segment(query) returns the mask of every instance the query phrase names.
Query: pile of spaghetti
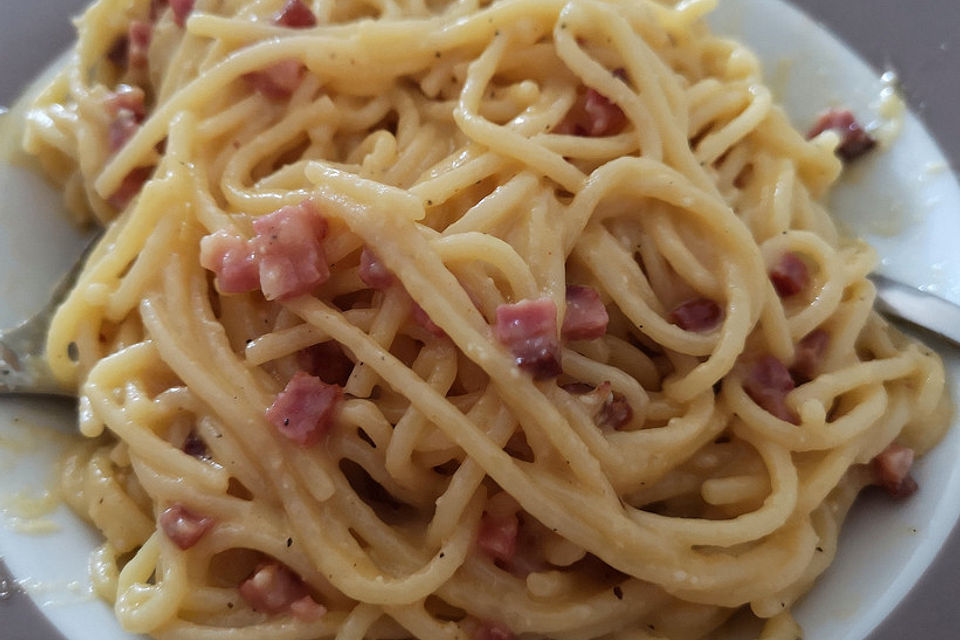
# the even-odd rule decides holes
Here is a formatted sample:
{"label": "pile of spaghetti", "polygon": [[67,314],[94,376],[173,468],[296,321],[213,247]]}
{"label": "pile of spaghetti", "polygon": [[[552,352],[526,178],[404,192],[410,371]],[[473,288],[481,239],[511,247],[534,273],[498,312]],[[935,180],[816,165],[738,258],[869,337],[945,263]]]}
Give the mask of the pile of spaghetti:
{"label": "pile of spaghetti", "polygon": [[897,334],[872,310],[871,249],[840,237],[821,202],[842,167],[835,130],[807,140],[772,102],[754,57],[742,45],[710,34],[702,20],[711,0],[496,0],[98,0],[78,21],[79,39],[68,64],[29,112],[25,145],[62,186],[74,210],[107,228],[49,334],[48,358],[60,379],[77,388],[86,443],[64,464],[64,494],[106,538],[92,562],[94,584],[127,629],[161,638],[719,638],[735,613],[766,620],[764,638],[793,638],[799,632],[788,611],[831,562],[842,517],[861,487],[878,483],[897,495],[911,492],[911,458],[932,446],[946,426],[943,371],[938,356]]}

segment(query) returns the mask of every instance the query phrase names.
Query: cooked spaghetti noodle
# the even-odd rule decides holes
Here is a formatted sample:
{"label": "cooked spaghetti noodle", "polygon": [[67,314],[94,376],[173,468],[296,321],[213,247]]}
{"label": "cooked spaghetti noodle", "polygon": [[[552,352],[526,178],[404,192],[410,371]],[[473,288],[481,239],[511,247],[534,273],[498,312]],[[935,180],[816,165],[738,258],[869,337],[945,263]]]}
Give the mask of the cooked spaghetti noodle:
{"label": "cooked spaghetti noodle", "polygon": [[47,358],[58,376],[81,396],[80,431],[91,440],[68,460],[62,477],[69,503],[104,533],[93,563],[93,583],[127,629],[161,638],[718,638],[737,610],[765,620],[763,638],[797,637],[789,610],[831,562],[844,513],[861,488],[877,480],[875,458],[891,450],[924,452],[945,428],[944,372],[937,355],[897,334],[872,310],[871,249],[840,237],[820,201],[841,170],[834,133],[806,140],[772,101],[753,55],[739,43],[713,36],[702,22],[711,0],[519,0],[431,2],[416,0],[168,0],[99,0],[78,21],[79,41],[66,67],[30,112],[25,145],[63,187],[73,210],[107,225],[105,234],[51,327]]}

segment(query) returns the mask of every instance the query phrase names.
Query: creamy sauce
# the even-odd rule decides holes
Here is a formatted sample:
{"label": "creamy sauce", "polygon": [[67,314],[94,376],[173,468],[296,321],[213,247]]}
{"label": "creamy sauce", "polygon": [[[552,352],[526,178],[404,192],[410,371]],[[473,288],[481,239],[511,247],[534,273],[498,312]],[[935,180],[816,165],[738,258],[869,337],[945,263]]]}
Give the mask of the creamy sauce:
{"label": "creamy sauce", "polygon": [[866,129],[878,142],[881,148],[887,148],[899,137],[904,125],[906,110],[906,105],[898,90],[899,78],[895,71],[889,70],[881,75],[880,79],[882,87],[877,98],[870,104],[870,108],[877,116],[874,120],[866,125]]}
{"label": "creamy sauce", "polygon": [[[0,524],[11,531],[28,534],[47,534],[59,531],[60,527],[50,517],[63,503],[59,489],[57,469],[55,465],[48,468],[40,486],[35,482],[22,481],[18,483],[11,483],[0,495]],[[39,460],[41,455],[52,451],[61,452],[77,439],[59,431],[53,426],[31,422],[21,418],[14,418],[11,424],[0,432],[0,470],[8,474],[14,474],[19,478],[16,467],[30,460]]]}

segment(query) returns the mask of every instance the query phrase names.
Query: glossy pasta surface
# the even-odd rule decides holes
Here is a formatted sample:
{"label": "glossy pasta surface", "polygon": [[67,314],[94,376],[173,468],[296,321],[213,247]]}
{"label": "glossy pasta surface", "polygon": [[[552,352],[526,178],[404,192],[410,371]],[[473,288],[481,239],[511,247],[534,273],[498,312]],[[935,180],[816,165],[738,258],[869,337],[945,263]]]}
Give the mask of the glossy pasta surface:
{"label": "glossy pasta surface", "polygon": [[23,144],[62,186],[73,211],[108,228],[50,331],[47,356],[58,376],[78,389],[84,442],[65,463],[62,482],[70,505],[104,533],[92,565],[94,584],[127,629],[159,638],[686,639],[725,637],[732,617],[761,619],[764,639],[800,637],[789,610],[831,562],[844,515],[860,489],[872,483],[906,494],[909,480],[877,460],[923,454],[948,425],[942,363],[930,350],[901,336],[873,311],[872,249],[840,236],[822,202],[843,167],[831,131],[807,140],[774,102],[749,49],[710,33],[702,19],[714,3],[703,0],[499,0],[493,3],[386,0],[98,0],[78,20],[79,41],[65,68],[31,108]]}

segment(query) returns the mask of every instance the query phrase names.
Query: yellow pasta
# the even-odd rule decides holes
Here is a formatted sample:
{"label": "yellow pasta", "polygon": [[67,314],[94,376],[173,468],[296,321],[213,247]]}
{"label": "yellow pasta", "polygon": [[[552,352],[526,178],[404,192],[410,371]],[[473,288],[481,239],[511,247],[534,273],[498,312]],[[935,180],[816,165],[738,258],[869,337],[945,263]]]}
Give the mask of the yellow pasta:
{"label": "yellow pasta", "polygon": [[[81,397],[80,431],[96,442],[77,449],[62,474],[71,506],[101,529],[105,540],[92,562],[96,592],[113,603],[123,628],[159,638],[607,638],[723,638],[735,616],[755,618],[765,639],[800,637],[789,610],[830,563],[845,512],[861,488],[877,480],[874,458],[893,449],[921,454],[935,443],[948,423],[942,362],[930,350],[899,335],[873,311],[872,250],[840,236],[821,202],[842,168],[832,133],[807,141],[773,102],[755,59],[741,44],[712,35],[703,22],[712,0],[443,0],[97,0],[78,21],[79,40],[65,67],[29,111],[24,146],[62,186],[73,211],[107,228],[50,329],[47,357],[57,376]],[[330,271],[292,293],[272,294],[268,261],[271,240],[264,224],[294,211],[322,226],[321,263],[295,264]],[[333,418],[299,440],[273,417],[298,380],[322,378],[317,367],[340,367],[336,384]],[[545,336],[554,360],[534,367],[503,332],[501,311],[555,309]],[[231,285],[227,268],[245,266],[209,252],[220,241],[251,249],[259,282]],[[602,304],[603,327],[580,333],[564,326],[580,309],[576,291]],[[770,276],[782,267],[803,272],[785,288]],[[286,579],[287,595],[261,587],[272,577]]]}

